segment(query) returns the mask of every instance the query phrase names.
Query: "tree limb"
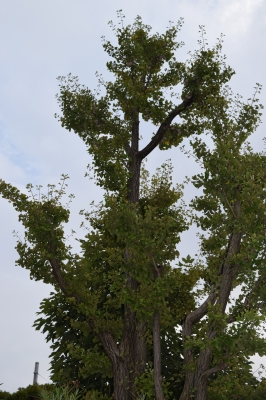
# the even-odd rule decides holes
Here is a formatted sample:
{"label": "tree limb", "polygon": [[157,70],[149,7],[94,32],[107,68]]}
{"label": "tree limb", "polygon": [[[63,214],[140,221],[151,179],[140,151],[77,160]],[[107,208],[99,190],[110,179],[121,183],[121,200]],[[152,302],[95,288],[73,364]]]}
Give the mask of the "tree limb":
{"label": "tree limb", "polygon": [[162,140],[165,133],[169,127],[174,118],[189,107],[195,100],[194,92],[191,96],[190,96],[179,105],[173,110],[172,110],[164,121],[160,126],[157,131],[157,132],[150,142],[145,148],[140,151],[139,151],[137,155],[140,160],[142,160],[150,154],[157,146]]}
{"label": "tree limb", "polygon": [[234,313],[230,314],[226,320],[228,324],[235,322],[237,317],[241,312],[245,312],[246,311],[250,308],[250,304],[251,298],[253,294],[259,287],[263,282],[265,280],[265,276],[263,275],[261,275],[257,280],[252,288],[248,293],[246,296],[241,308],[239,312],[238,310],[237,314]]}
{"label": "tree limb", "polygon": [[119,350],[118,346],[113,336],[110,332],[101,332],[97,334],[107,354],[110,358],[111,360],[115,360],[118,357],[120,357]]}
{"label": "tree limb", "polygon": [[211,290],[209,295],[207,299],[195,310],[190,313],[186,318],[184,324],[184,328],[183,333],[184,339],[192,334],[192,326],[194,325],[202,319],[207,313],[208,309],[208,305],[209,303],[213,304],[217,296],[215,289],[215,287],[214,286]]}
{"label": "tree limb", "polygon": [[234,219],[237,219],[237,217],[227,197],[226,193],[224,189],[224,187],[222,187],[222,191],[225,198],[227,204],[233,215]]}
{"label": "tree limb", "polygon": [[131,147],[128,142],[125,142],[124,145],[124,149],[127,155],[130,156],[131,154]]}
{"label": "tree limb", "polygon": [[221,363],[215,367],[211,368],[206,371],[202,373],[201,377],[203,378],[207,378],[215,373],[219,372],[229,367],[228,363],[224,362],[223,362]]}
{"label": "tree limb", "polygon": [[231,233],[229,239],[227,246],[226,252],[224,257],[221,263],[218,271],[217,276],[219,276],[223,274],[224,265],[226,261],[230,247],[233,236],[233,233]]}
{"label": "tree limb", "polygon": [[67,291],[67,287],[62,275],[61,268],[59,263],[57,259],[53,258],[49,258],[48,260],[52,268],[52,271],[55,278],[60,288],[61,289],[65,296],[69,296],[69,294]]}

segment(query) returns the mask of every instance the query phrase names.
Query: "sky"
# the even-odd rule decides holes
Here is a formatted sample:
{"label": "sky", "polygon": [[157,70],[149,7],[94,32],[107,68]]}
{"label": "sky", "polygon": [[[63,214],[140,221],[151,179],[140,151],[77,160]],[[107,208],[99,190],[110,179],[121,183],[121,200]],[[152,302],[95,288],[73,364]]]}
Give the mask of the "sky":
{"label": "sky", "polygon": [[[266,30],[266,2],[262,0],[147,0],[103,0],[96,2],[85,0],[1,0],[0,5],[0,178],[24,191],[27,183],[40,184],[45,188],[50,184],[59,182],[62,173],[70,175],[68,191],[76,196],[72,204],[70,224],[67,230],[75,229],[79,238],[85,234],[79,227],[81,220],[79,209],[88,209],[92,200],[99,201],[103,192],[84,176],[90,160],[83,143],[74,133],[64,130],[53,116],[59,111],[55,96],[58,91],[57,77],[71,73],[92,90],[97,86],[96,70],[106,76],[106,55],[103,50],[101,36],[114,41],[113,33],[107,23],[111,20],[116,21],[116,10],[123,9],[126,24],[131,24],[137,15],[141,16],[144,23],[152,26],[154,32],[163,33],[171,21],[177,22],[180,17],[184,17],[184,25],[177,39],[186,43],[177,54],[181,61],[186,60],[188,52],[198,48],[199,25],[205,25],[209,46],[213,45],[222,32],[225,36],[224,49],[228,64],[237,72],[231,82],[232,90],[247,99],[252,96],[256,82],[266,86],[265,78],[266,62],[265,46]],[[45,343],[45,336],[32,328],[41,300],[49,295],[52,286],[30,280],[28,271],[14,265],[17,255],[15,250],[16,240],[11,231],[16,231],[18,236],[23,236],[23,230],[11,205],[0,197],[0,239],[1,253],[0,276],[0,376],[1,390],[13,392],[32,383],[35,362],[40,362],[38,383],[46,383],[49,379],[49,343]],[[148,161],[148,169],[153,170],[170,157],[173,161],[175,182],[182,182],[185,176],[197,172],[197,165],[175,149],[168,152],[154,153]],[[251,140],[254,150],[262,150],[265,121]],[[196,243],[188,232],[184,237],[180,250],[181,254],[187,254]],[[265,89],[261,95],[261,103],[266,105]],[[259,357],[255,357],[255,369],[261,361]],[[145,136],[151,135],[146,126]]]}

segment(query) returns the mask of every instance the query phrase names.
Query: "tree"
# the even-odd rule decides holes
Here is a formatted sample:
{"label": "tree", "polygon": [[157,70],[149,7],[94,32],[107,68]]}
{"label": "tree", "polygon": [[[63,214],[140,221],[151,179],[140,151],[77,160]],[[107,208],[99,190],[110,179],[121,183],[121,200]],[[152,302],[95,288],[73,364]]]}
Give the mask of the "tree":
{"label": "tree", "polygon": [[66,303],[64,297],[54,293],[51,297],[42,301],[39,314],[43,315],[35,321],[34,326],[39,330],[46,334],[46,341],[52,342],[51,365],[51,374],[50,378],[58,385],[63,386],[67,385],[71,382],[78,381],[79,388],[87,391],[96,390],[103,394],[112,395],[113,391],[112,369],[108,358],[104,353],[104,351],[96,335],[90,332],[85,337],[80,330],[71,325],[72,320],[79,324],[86,323],[85,317],[79,314],[74,307]]}
{"label": "tree", "polygon": [[[36,329],[46,333],[46,342],[52,342],[51,365],[51,380],[61,386],[70,384],[68,382],[78,381],[80,388],[89,391],[93,390],[103,394],[108,394],[110,398],[113,391],[113,379],[112,370],[110,362],[106,356],[97,336],[91,333],[85,336],[71,323],[74,321],[85,322],[85,318],[76,311],[71,305],[66,303],[64,297],[54,294],[42,301],[39,313],[40,317],[35,321],[34,325]],[[184,376],[181,372],[183,364],[182,353],[182,340],[174,325],[167,327],[167,331],[161,332],[162,350],[162,374],[165,384],[169,386],[173,398],[178,398],[182,391]],[[147,350],[147,359],[148,365],[152,365],[153,356],[152,345],[151,341],[148,341]]]}
{"label": "tree", "polygon": [[[96,338],[102,350],[103,359],[108,358],[112,368],[115,399],[129,400],[137,398],[143,389],[148,396],[161,400],[171,395],[162,378],[161,341],[162,333],[182,323],[184,367],[185,379],[180,400],[196,399],[203,400],[207,398],[209,378],[213,378],[221,372],[243,364],[242,352],[248,356],[257,352],[264,354],[265,344],[258,329],[265,316],[265,292],[263,288],[265,277],[265,156],[253,152],[246,139],[255,131],[260,119],[260,107],[255,96],[246,104],[232,94],[227,84],[234,72],[226,63],[221,53],[222,39],[212,48],[206,48],[203,27],[200,47],[185,64],[175,59],[175,52],[182,45],[175,40],[182,23],[170,26],[163,35],[149,33],[151,29],[138,16],[132,26],[123,27],[121,16],[121,27],[111,24],[118,41],[117,47],[104,39],[103,48],[113,60],[107,63],[108,70],[114,74],[114,81],[105,82],[100,75],[99,81],[105,91],[104,95],[94,94],[71,75],[59,78],[60,92],[57,98],[63,114],[58,117],[63,127],[76,133],[85,143],[93,159],[93,169],[96,183],[105,190],[104,200],[91,211],[81,211],[91,228],[85,238],[80,240],[82,255],[74,254],[66,244],[62,224],[68,222],[69,211],[61,202],[65,189],[67,175],[63,176],[61,186],[56,191],[53,185],[47,197],[43,195],[41,201],[21,193],[13,186],[1,180],[0,189],[2,196],[12,202],[25,228],[25,242],[17,242],[18,265],[31,271],[31,278],[55,285],[55,296],[64,296],[64,301],[80,316],[69,321],[85,338]],[[182,185],[172,186],[172,168],[169,163],[163,164],[151,178],[142,163],[156,147],[164,150],[179,145],[185,137],[189,137],[193,154],[199,162],[203,172],[193,177],[192,182],[200,193],[187,208],[182,201]],[[178,256],[177,246],[182,232],[188,228],[191,222],[196,223],[201,230],[201,254],[196,260],[187,255],[175,269],[171,264]],[[140,149],[140,118],[153,124],[156,130],[146,147]],[[147,346],[150,342],[153,347],[153,363],[151,372],[147,357]],[[210,149],[199,134],[208,134],[212,141]],[[182,85],[180,98],[172,91],[175,85]],[[241,294],[234,300],[234,290],[241,287]]]}
{"label": "tree", "polygon": [[[251,362],[242,360],[244,361],[239,365],[232,366],[231,368],[227,369],[214,378],[210,384],[208,395],[209,400],[224,400],[229,399],[246,400],[261,400],[265,398],[266,390],[265,384],[266,384],[265,378],[257,377],[253,375],[251,368]],[[244,359],[245,357],[243,354],[242,356]]]}

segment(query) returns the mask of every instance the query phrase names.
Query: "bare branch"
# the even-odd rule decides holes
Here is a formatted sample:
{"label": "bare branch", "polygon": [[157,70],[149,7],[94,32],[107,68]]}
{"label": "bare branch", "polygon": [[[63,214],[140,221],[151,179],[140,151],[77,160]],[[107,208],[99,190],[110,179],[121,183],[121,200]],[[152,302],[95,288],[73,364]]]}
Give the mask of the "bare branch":
{"label": "bare branch", "polygon": [[215,367],[212,368],[207,370],[208,371],[203,372],[203,375],[202,373],[201,378],[207,378],[215,373],[219,372],[226,369],[227,367],[228,369],[229,364],[225,362],[223,362],[221,363]]}
{"label": "bare branch", "polygon": [[[48,259],[49,262],[52,268],[52,271],[57,283],[65,296],[68,297],[73,297],[78,301],[80,301],[79,296],[74,293],[72,293],[68,292],[67,284],[66,283],[63,277],[62,272],[60,261],[57,258],[53,257]],[[50,245],[50,249],[52,252],[52,254],[56,254],[56,246]]]}
{"label": "bare branch", "polygon": [[237,219],[237,217],[227,197],[226,193],[224,189],[224,187],[222,187],[222,191],[225,198],[227,204],[231,211],[233,215],[234,219]]}
{"label": "bare branch", "polygon": [[125,142],[124,145],[124,149],[127,155],[130,156],[131,154],[131,148],[128,142]]}
{"label": "bare branch", "polygon": [[231,244],[232,239],[233,237],[233,233],[231,233],[230,236],[228,243],[226,252],[224,257],[220,265],[219,270],[217,274],[217,276],[222,275],[223,273],[224,264],[225,264],[228,254]]}
{"label": "bare branch", "polygon": [[64,294],[64,295],[68,296],[67,287],[62,275],[61,268],[59,263],[57,259],[53,258],[48,259],[52,268],[53,274],[60,288]]}
{"label": "bare branch", "polygon": [[153,256],[154,255],[150,255],[151,258],[154,266],[155,276],[155,278],[159,278],[161,276],[162,270],[162,266],[156,263]]}
{"label": "bare branch", "polygon": [[140,151],[139,151],[137,155],[140,160],[142,160],[150,154],[157,146],[162,140],[164,136],[165,133],[169,127],[175,117],[185,110],[191,105],[192,105],[195,99],[194,93],[190,96],[179,105],[173,110],[172,110],[164,121],[160,126],[157,131],[157,132],[150,142],[145,148]]}
{"label": "bare branch", "polygon": [[98,332],[98,336],[108,356],[109,356],[113,363],[116,361],[116,357],[117,359],[120,355],[119,349],[117,343],[114,338],[112,334],[109,332],[100,332],[99,334]]}
{"label": "bare branch", "polygon": [[183,333],[184,339],[192,334],[192,327],[198,322],[207,314],[208,310],[208,305],[209,303],[213,304],[217,296],[217,294],[214,286],[211,290],[209,295],[207,299],[203,302],[201,306],[200,306],[195,310],[188,314],[185,320],[184,325]]}

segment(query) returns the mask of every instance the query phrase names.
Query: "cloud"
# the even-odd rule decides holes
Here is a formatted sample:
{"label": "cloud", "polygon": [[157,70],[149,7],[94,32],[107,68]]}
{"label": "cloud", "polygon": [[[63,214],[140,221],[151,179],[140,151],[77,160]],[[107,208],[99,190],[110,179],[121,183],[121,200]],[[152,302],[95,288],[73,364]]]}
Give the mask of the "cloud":
{"label": "cloud", "polygon": [[231,34],[236,35],[240,35],[244,34],[249,31],[251,25],[254,21],[254,15],[263,4],[263,0],[236,0],[232,1],[229,0],[225,1],[220,1],[220,6],[221,10],[220,19],[222,23],[225,23],[228,28],[227,31],[227,35]]}

